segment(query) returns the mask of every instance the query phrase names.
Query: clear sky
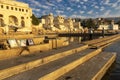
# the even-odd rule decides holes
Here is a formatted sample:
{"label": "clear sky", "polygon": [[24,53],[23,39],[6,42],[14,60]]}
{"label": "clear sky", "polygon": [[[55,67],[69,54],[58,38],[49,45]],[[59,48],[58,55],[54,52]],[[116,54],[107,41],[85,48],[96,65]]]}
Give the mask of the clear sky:
{"label": "clear sky", "polygon": [[57,15],[61,15],[65,17],[69,17],[82,18],[89,18],[93,17],[91,18],[102,17],[120,17],[120,0],[16,0],[19,1],[24,2],[29,4],[29,5],[32,9],[34,14],[38,17],[42,17],[40,16],[45,15],[51,13],[52,13],[56,16]]}

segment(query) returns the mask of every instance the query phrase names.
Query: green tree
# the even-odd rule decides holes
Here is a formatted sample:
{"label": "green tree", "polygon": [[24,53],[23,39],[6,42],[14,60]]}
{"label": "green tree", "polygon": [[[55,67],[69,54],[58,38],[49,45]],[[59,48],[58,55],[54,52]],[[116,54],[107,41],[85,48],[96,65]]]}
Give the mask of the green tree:
{"label": "green tree", "polygon": [[32,24],[35,25],[39,25],[39,21],[37,17],[36,19],[36,16],[34,14],[31,16],[32,20]]}
{"label": "green tree", "polygon": [[96,25],[95,24],[94,20],[90,19],[89,18],[86,22],[86,27],[91,28],[89,27],[95,28]]}
{"label": "green tree", "polygon": [[86,21],[84,20],[82,21],[81,22],[81,26],[86,27]]}

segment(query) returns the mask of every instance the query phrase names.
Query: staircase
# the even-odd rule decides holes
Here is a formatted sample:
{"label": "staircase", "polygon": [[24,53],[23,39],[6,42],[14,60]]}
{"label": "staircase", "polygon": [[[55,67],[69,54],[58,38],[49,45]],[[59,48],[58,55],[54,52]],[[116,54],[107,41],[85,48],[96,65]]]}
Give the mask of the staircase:
{"label": "staircase", "polygon": [[[3,60],[0,61],[0,80],[100,80],[115,60],[116,56],[116,53],[108,52],[103,52],[102,49],[107,45],[120,38],[119,35],[115,35],[110,37],[102,38],[104,40],[97,41],[99,40],[94,40],[90,42],[85,42],[82,44],[78,43],[70,44],[69,46],[56,49],[45,52],[21,56],[14,58]],[[92,48],[93,46],[98,48]],[[92,43],[93,44],[88,44],[88,43]]]}

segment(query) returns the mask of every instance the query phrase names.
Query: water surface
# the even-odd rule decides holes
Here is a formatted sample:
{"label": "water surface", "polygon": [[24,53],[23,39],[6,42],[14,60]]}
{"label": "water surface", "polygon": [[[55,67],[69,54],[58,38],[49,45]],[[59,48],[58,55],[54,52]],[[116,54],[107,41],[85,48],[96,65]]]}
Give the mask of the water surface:
{"label": "water surface", "polygon": [[116,52],[117,54],[117,56],[116,61],[108,71],[107,73],[102,80],[120,80],[120,40],[119,40],[115,42],[104,49],[104,51],[111,52]]}

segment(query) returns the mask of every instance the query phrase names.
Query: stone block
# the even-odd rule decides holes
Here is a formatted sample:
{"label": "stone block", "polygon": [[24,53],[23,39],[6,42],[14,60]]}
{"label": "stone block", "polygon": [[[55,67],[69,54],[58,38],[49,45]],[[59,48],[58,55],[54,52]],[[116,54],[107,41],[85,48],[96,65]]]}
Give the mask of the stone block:
{"label": "stone block", "polygon": [[33,38],[33,39],[35,45],[43,43],[44,38],[42,37],[38,38]]}

